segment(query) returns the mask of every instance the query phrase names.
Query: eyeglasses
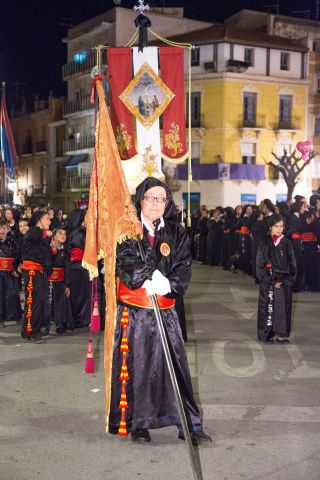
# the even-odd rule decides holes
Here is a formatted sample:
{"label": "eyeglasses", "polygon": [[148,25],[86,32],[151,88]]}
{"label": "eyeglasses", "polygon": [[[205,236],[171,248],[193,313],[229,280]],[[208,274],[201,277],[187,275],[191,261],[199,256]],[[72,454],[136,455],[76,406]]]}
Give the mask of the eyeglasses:
{"label": "eyeglasses", "polygon": [[147,202],[154,203],[154,200],[158,201],[156,202],[162,204],[167,203],[167,198],[162,196],[158,196],[158,197],[151,195],[145,195],[144,198]]}

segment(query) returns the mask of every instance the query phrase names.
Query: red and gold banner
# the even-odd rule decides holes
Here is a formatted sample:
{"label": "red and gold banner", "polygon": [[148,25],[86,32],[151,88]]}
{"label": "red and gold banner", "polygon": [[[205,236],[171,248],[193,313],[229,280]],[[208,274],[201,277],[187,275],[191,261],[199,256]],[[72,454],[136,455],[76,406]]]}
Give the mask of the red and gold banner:
{"label": "red and gold banner", "polygon": [[166,160],[177,163],[182,163],[188,156],[188,150],[186,140],[186,122],[185,105],[184,82],[184,49],[177,47],[160,47],[160,68],[162,80],[169,89],[173,92],[175,96],[163,113],[163,138],[162,157]]}
{"label": "red and gold banner", "polygon": [[132,79],[132,52],[131,48],[107,48],[108,78],[110,89],[110,117],[121,160],[129,160],[137,155],[135,144],[134,127],[134,117],[119,98],[122,93],[126,88]]}

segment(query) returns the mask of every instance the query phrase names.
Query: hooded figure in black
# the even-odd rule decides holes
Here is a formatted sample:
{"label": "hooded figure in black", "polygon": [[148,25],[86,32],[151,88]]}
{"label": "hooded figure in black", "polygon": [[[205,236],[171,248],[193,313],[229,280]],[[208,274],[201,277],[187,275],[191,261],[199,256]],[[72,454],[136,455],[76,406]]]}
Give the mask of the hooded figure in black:
{"label": "hooded figure in black", "polygon": [[236,227],[237,223],[234,209],[231,207],[226,207],[224,214],[224,224],[222,240],[222,246],[221,263],[225,271],[229,269],[229,261],[231,257],[235,253],[236,249],[237,236],[236,231]]}
{"label": "hooded figure in black", "polygon": [[294,252],[290,241],[282,235],[284,224],[281,215],[273,215],[269,222],[269,233],[261,243],[258,248],[256,263],[256,273],[260,283],[258,313],[258,340],[265,342],[273,342],[274,337],[281,343],[288,343],[288,338],[290,334],[291,324],[292,290],[297,271]]}
{"label": "hooded figure in black", "polygon": [[90,319],[91,284],[88,271],[82,267],[82,260],[85,248],[86,230],[84,225],[85,217],[85,212],[81,209],[76,209],[69,214],[67,221],[68,226],[67,231],[68,235],[67,248],[67,257],[65,274],[66,288],[66,293],[69,297],[70,307],[70,320],[74,328],[81,328],[89,325]]}
{"label": "hooded figure in black", "polygon": [[[168,186],[157,179],[151,177],[146,179],[137,187],[135,201],[136,207],[143,226],[144,234],[142,242],[146,255],[146,262],[141,259],[138,242],[132,239],[126,240],[117,246],[116,273],[118,280],[118,311],[114,342],[114,352],[112,373],[111,404],[109,419],[109,432],[122,434],[119,428],[121,418],[120,398],[125,387],[128,407],[125,412],[125,419],[127,431],[131,432],[132,440],[139,443],[149,442],[151,438],[148,430],[173,425],[179,426],[180,422],[155,316],[149,295],[156,293],[161,312],[169,346],[186,412],[187,419],[194,443],[200,444],[211,440],[202,430],[199,410],[193,396],[191,381],[179,320],[174,305],[174,297],[183,295],[188,287],[191,275],[191,256],[187,232],[175,219],[175,207]],[[123,387],[121,377],[123,358],[121,348],[124,336],[122,320],[128,314],[128,324],[126,331],[128,349],[126,360],[129,378]],[[179,431],[179,438],[184,439],[183,432]]]}

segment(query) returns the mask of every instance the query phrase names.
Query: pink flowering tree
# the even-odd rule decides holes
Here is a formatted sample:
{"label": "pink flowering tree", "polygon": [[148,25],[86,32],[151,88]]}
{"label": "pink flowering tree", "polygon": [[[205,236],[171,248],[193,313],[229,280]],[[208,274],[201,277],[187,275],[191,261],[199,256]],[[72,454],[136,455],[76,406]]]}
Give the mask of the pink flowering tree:
{"label": "pink flowering tree", "polygon": [[272,154],[275,160],[269,161],[264,160],[266,164],[272,166],[276,172],[281,173],[287,186],[287,202],[292,201],[293,193],[297,183],[301,181],[301,173],[317,154],[313,149],[313,145],[311,141],[298,142],[295,149],[290,156],[285,149],[282,156],[278,156],[273,151]]}

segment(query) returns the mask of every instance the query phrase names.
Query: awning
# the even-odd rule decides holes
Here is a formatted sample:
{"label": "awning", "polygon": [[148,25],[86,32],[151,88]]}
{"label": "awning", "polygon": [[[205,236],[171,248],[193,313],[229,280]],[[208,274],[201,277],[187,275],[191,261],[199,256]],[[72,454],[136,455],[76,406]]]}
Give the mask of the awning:
{"label": "awning", "polygon": [[81,154],[77,155],[74,155],[69,157],[66,161],[64,167],[67,168],[74,167],[78,165],[79,163],[86,162],[88,157],[88,154]]}

